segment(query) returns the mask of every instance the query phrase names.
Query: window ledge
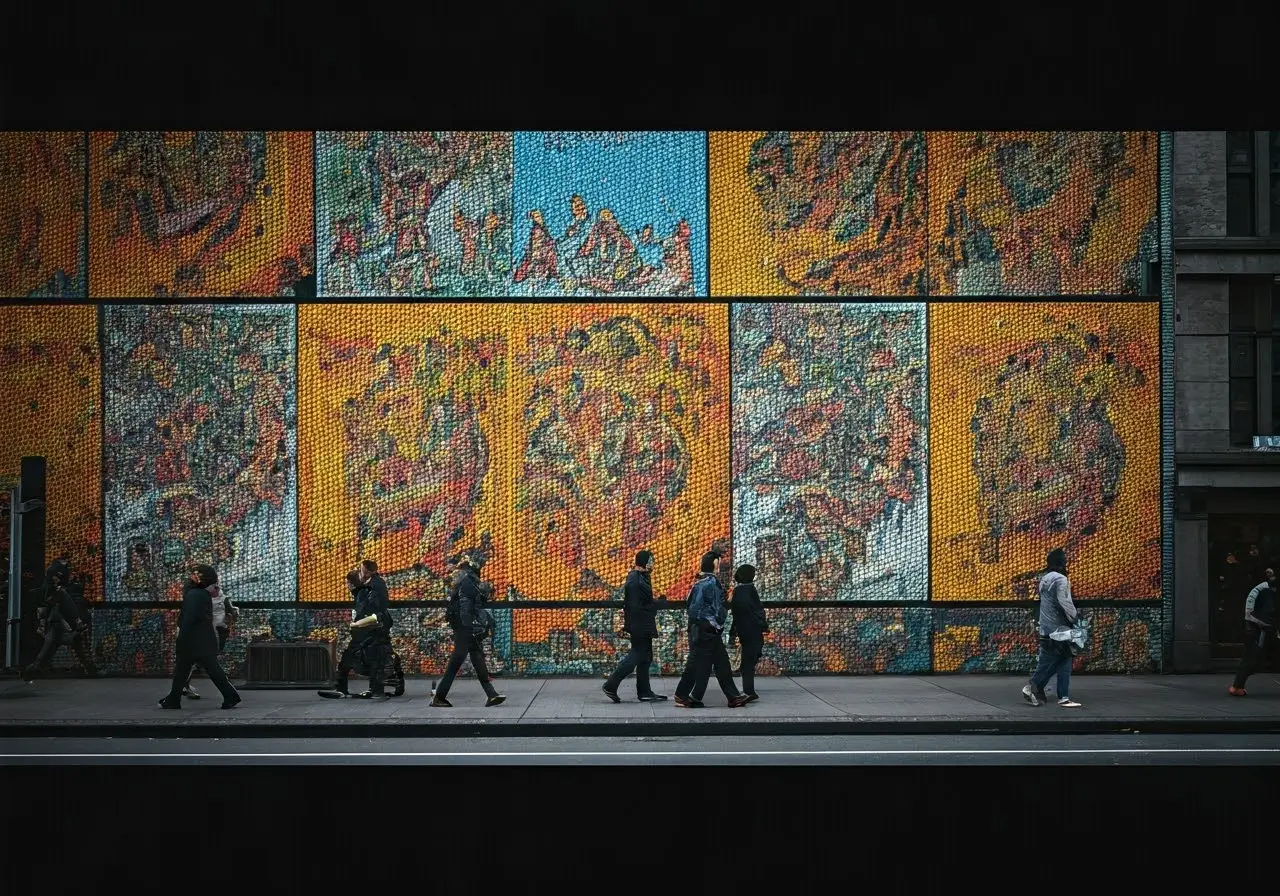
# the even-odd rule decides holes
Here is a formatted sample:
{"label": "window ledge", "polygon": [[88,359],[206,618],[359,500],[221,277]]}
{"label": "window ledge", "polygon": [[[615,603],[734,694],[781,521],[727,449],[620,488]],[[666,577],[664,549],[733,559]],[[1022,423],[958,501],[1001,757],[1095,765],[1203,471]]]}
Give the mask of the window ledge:
{"label": "window ledge", "polygon": [[1226,237],[1218,238],[1186,237],[1174,239],[1174,252],[1280,252],[1280,236],[1268,236],[1266,237]]}

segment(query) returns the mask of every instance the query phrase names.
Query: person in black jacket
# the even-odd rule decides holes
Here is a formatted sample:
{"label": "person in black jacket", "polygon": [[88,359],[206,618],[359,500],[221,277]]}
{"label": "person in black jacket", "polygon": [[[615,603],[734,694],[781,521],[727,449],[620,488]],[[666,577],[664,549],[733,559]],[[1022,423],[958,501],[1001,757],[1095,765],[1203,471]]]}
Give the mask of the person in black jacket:
{"label": "person in black jacket", "polygon": [[732,593],[730,606],[733,620],[730,630],[729,641],[731,647],[738,640],[742,646],[740,669],[743,692],[750,702],[760,699],[754,690],[754,670],[763,650],[764,634],[768,632],[768,624],[758,592],[754,584],[756,570],[754,566],[743,564],[734,573],[735,586]]}
{"label": "person in black jacket", "polygon": [[463,554],[459,560],[449,594],[446,616],[454,634],[454,648],[443,676],[435,690],[430,705],[434,707],[452,707],[446,697],[460,668],[469,655],[476,675],[487,696],[486,707],[498,706],[507,698],[498,693],[492,684],[484,657],[482,639],[485,633],[485,626],[478,617],[477,611],[484,615],[483,600],[480,594],[478,572],[480,564],[469,555]]}
{"label": "person in black jacket", "polygon": [[1275,591],[1276,577],[1274,570],[1269,568],[1265,570],[1265,579],[1253,588],[1247,596],[1244,609],[1245,636],[1244,649],[1234,680],[1227,690],[1233,696],[1246,696],[1246,681],[1257,669],[1263,656],[1274,646],[1276,634],[1277,600]]}
{"label": "person in black jacket", "polygon": [[624,586],[624,629],[630,637],[630,649],[602,687],[605,694],[613,703],[621,703],[618,688],[623,680],[634,671],[636,675],[637,699],[645,702],[662,701],[668,698],[664,695],[655,694],[650,684],[650,669],[653,659],[652,643],[657,631],[655,619],[656,607],[652,592],[651,575],[654,564],[653,554],[647,550],[641,550],[636,554],[634,567],[629,573]]}
{"label": "person in black jacket", "polygon": [[42,597],[37,613],[44,635],[44,642],[35,660],[22,671],[24,681],[31,682],[41,670],[45,668],[60,646],[66,645],[71,647],[81,665],[88,675],[96,677],[97,671],[86,644],[88,631],[80,611],[68,590],[72,587],[70,563],[61,558],[52,563],[46,571]]}
{"label": "person in black jacket", "polygon": [[[319,691],[320,696],[328,698],[349,698],[349,677],[353,669],[362,669],[370,681],[369,689],[355,696],[365,699],[385,699],[385,683],[393,683],[397,697],[404,693],[403,673],[391,647],[390,633],[393,623],[388,603],[380,601],[376,589],[370,585],[376,575],[376,565],[371,573],[364,566],[347,574],[347,583],[354,605],[350,639],[338,662],[336,683],[332,689]],[[385,675],[388,651],[391,653],[389,674]]]}
{"label": "person in black jacket", "polygon": [[217,574],[211,566],[197,565],[184,594],[178,621],[178,631],[175,649],[175,667],[170,693],[159,701],[160,707],[168,709],[180,709],[183,690],[189,679],[193,665],[199,663],[223,697],[222,709],[231,709],[243,701],[218,662],[218,641],[213,622],[213,599],[207,588],[217,582]]}

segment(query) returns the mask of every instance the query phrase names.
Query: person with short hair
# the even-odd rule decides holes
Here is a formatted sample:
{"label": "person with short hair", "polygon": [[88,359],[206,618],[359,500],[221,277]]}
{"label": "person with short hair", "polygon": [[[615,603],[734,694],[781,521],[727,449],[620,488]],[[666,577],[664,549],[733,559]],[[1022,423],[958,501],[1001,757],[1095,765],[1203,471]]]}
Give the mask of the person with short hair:
{"label": "person with short hair", "polygon": [[739,692],[732,676],[730,664],[722,636],[727,614],[724,601],[724,590],[718,579],[721,556],[716,550],[702,555],[698,577],[691,589],[687,604],[688,632],[690,651],[684,672],[676,689],[674,704],[683,708],[700,708],[713,666],[719,684],[731,708],[745,706],[749,698]]}
{"label": "person with short hair", "polygon": [[1244,611],[1245,635],[1244,652],[1238,665],[1236,674],[1228,692],[1231,696],[1245,697],[1247,679],[1257,670],[1261,657],[1275,646],[1275,617],[1276,613],[1275,572],[1271,567],[1264,571],[1265,579],[1254,587],[1247,596]]}
{"label": "person with short hair", "polygon": [[759,699],[755,691],[754,669],[763,652],[764,636],[768,631],[768,622],[755,584],[756,568],[749,564],[743,564],[735,571],[734,578],[735,584],[729,601],[733,619],[729,637],[730,647],[737,639],[741,644],[740,674],[742,681],[742,689],[749,703]]}
{"label": "person with short hair", "polygon": [[478,576],[480,561],[468,554],[463,554],[459,559],[450,590],[446,618],[453,631],[454,647],[443,676],[434,691],[430,707],[453,707],[447,697],[455,678],[463,663],[469,656],[476,675],[487,697],[485,707],[495,707],[507,699],[494,688],[485,663],[482,640],[486,632],[481,620],[486,614]]}
{"label": "person with short hair", "polygon": [[208,588],[217,583],[216,571],[209,565],[197,565],[191,574],[193,587],[186,588],[178,620],[178,633],[175,648],[175,668],[170,693],[158,702],[161,707],[167,709],[181,709],[182,692],[188,681],[194,665],[199,664],[206,672],[223,697],[222,709],[232,709],[243,701],[218,662],[218,642],[213,623],[213,600]]}
{"label": "person with short hair", "polygon": [[624,630],[630,637],[630,649],[602,687],[605,694],[614,704],[622,701],[617,691],[622,681],[634,671],[636,676],[637,699],[643,702],[665,701],[667,696],[654,693],[650,683],[650,668],[653,661],[653,639],[657,633],[656,620],[656,607],[652,592],[651,573],[654,566],[654,555],[649,550],[641,550],[636,554],[633,568],[629,572],[624,585]]}

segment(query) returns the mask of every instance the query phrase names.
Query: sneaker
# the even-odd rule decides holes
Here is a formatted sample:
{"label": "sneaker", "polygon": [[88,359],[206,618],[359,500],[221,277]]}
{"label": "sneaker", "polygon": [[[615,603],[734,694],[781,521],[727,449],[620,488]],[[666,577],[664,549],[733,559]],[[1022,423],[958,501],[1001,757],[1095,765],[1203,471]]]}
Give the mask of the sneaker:
{"label": "sneaker", "polygon": [[1228,693],[1233,696],[1242,697],[1247,696],[1247,691],[1243,688],[1238,688],[1233,685],[1228,687]]}
{"label": "sneaker", "polygon": [[28,666],[23,669],[21,673],[22,679],[27,683],[32,683],[36,676],[35,670],[33,666]]}
{"label": "sneaker", "polygon": [[494,707],[503,703],[508,698],[504,695],[498,694],[488,698],[486,702],[486,707]]}
{"label": "sneaker", "polygon": [[433,707],[442,707],[451,708],[452,704],[444,698],[436,696],[431,701],[429,705]]}
{"label": "sneaker", "polygon": [[192,688],[189,686],[183,689],[182,696],[190,699],[200,699],[200,695]]}
{"label": "sneaker", "polygon": [[1029,684],[1023,687],[1021,691],[1023,697],[1033,706],[1037,706],[1041,705],[1041,700]]}
{"label": "sneaker", "polygon": [[317,692],[319,696],[331,699],[342,699],[350,697],[350,694],[345,690],[331,689],[329,690],[321,690]]}
{"label": "sneaker", "polygon": [[158,705],[163,709],[167,709],[176,710],[181,709],[180,703],[171,701],[167,696],[158,701]]}
{"label": "sneaker", "polygon": [[380,692],[376,693],[370,690],[366,690],[358,695],[359,699],[371,700],[376,701],[383,702],[391,699],[389,695],[384,692]]}
{"label": "sneaker", "polygon": [[642,696],[638,696],[638,700],[642,702],[656,702],[665,701],[669,698],[665,695],[657,694],[649,694]]}
{"label": "sneaker", "polygon": [[1060,707],[1069,708],[1077,708],[1083,706],[1079,702],[1075,702],[1069,697],[1062,697],[1056,702]]}
{"label": "sneaker", "polygon": [[750,693],[746,695],[748,703],[753,702],[760,699],[758,694],[754,693]]}
{"label": "sneaker", "polygon": [[621,703],[620,697],[616,691],[611,691],[606,684],[602,686],[602,690],[611,701],[615,704]]}
{"label": "sneaker", "polygon": [[683,697],[676,695],[674,702],[676,706],[683,708],[703,708],[704,704],[700,700],[695,700],[689,697]]}
{"label": "sneaker", "polygon": [[743,694],[739,694],[728,699],[728,706],[731,708],[739,708],[745,706],[749,701],[748,695]]}
{"label": "sneaker", "polygon": [[224,700],[221,706],[222,709],[227,710],[236,708],[244,699],[238,696],[233,700]]}

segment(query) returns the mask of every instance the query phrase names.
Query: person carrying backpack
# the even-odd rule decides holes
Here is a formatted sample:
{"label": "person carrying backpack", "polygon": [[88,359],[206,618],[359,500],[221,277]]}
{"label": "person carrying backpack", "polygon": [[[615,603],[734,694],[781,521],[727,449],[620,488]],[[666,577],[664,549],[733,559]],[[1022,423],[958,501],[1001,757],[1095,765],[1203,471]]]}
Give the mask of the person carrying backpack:
{"label": "person carrying backpack", "polygon": [[486,707],[498,706],[505,701],[506,696],[498,693],[492,683],[484,657],[483,639],[493,633],[493,618],[486,607],[486,600],[478,575],[480,563],[470,555],[464,554],[460,558],[456,568],[446,610],[446,618],[453,632],[454,648],[443,676],[436,688],[430,706],[435,707],[452,707],[447,696],[454,680],[463,663],[469,656],[477,677],[487,696]]}

